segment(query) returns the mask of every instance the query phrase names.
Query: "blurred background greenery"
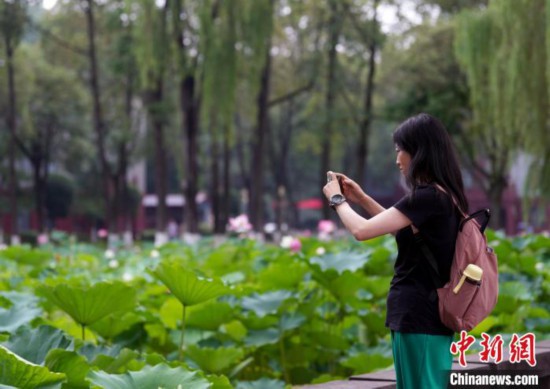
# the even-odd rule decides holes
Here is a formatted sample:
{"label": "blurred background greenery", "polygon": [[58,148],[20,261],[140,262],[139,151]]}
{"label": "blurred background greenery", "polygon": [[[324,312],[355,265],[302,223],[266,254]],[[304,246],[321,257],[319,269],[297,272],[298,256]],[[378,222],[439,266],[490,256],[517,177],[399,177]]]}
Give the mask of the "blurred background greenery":
{"label": "blurred background greenery", "polygon": [[271,222],[275,229],[315,227],[317,220],[331,217],[320,193],[327,170],[342,171],[359,182],[386,207],[405,193],[396,169],[391,133],[398,122],[423,110],[440,118],[452,134],[462,160],[471,209],[488,206],[493,210],[493,226],[510,234],[548,229],[549,211],[545,201],[550,191],[550,133],[548,129],[549,26],[550,4],[543,0],[128,0],[0,0],[0,211],[4,235],[35,234],[54,228],[90,237],[90,231],[143,234],[173,230],[195,233],[224,233],[230,216],[246,212],[256,232]]}

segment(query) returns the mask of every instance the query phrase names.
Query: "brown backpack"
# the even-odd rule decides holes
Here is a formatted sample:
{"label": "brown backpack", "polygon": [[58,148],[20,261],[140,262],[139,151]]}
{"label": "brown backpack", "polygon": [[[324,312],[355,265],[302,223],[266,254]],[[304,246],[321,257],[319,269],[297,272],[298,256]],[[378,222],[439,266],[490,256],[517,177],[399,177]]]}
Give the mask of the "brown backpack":
{"label": "brown backpack", "polygon": [[[416,234],[416,239],[424,255],[428,261],[439,299],[439,307],[440,319],[445,326],[457,332],[471,330],[491,313],[496,304],[498,296],[498,267],[497,258],[492,248],[488,246],[484,231],[490,219],[490,209],[482,209],[470,215],[463,213],[464,218],[460,224],[455,247],[455,251],[451,267],[449,281],[441,287],[440,277],[437,263],[432,253],[423,240],[420,234]],[[485,221],[481,224],[475,219],[481,215],[485,217]],[[459,209],[458,205],[453,197],[454,204]]]}

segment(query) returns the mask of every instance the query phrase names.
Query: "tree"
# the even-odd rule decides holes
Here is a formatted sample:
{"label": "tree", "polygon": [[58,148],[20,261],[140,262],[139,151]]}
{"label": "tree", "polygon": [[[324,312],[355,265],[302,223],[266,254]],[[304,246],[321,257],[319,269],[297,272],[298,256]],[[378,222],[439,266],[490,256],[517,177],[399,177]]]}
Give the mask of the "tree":
{"label": "tree", "polygon": [[113,228],[112,217],[113,205],[110,182],[111,168],[108,161],[106,141],[107,135],[107,128],[105,123],[101,99],[101,88],[99,80],[99,69],[96,48],[96,24],[94,10],[95,5],[93,0],[83,0],[82,5],[84,9],[86,20],[88,43],[88,57],[90,69],[89,83],[93,106],[93,127],[95,132],[98,155],[101,168],[103,194],[105,210],[105,222],[108,228]]}
{"label": "tree", "polygon": [[169,114],[165,90],[166,69],[168,64],[169,56],[168,15],[170,1],[166,1],[162,8],[157,7],[154,2],[143,0],[137,3],[141,6],[137,25],[134,30],[136,38],[135,50],[139,68],[144,99],[152,127],[154,142],[155,180],[155,187],[158,203],[156,210],[156,232],[165,232],[167,224],[167,211],[166,200],[168,179],[167,174],[167,159],[166,126]]}
{"label": "tree", "polygon": [[69,216],[69,214],[74,196],[74,183],[66,177],[59,175],[51,175],[46,185],[45,204],[45,208],[47,212],[48,218],[53,224],[56,219]]}
{"label": "tree", "polygon": [[66,154],[66,150],[71,148],[73,144],[73,138],[83,135],[80,119],[85,116],[84,103],[85,99],[79,84],[74,76],[45,62],[40,47],[36,45],[26,45],[21,48],[17,61],[21,76],[19,81],[20,93],[19,109],[21,113],[20,127],[14,135],[15,142],[22,153],[29,161],[33,171],[32,177],[35,207],[39,231],[45,231],[45,220],[46,190],[48,183],[50,163],[55,162],[60,162]]}
{"label": "tree", "polygon": [[269,27],[263,35],[264,42],[260,42],[259,51],[263,53],[264,59],[260,74],[260,87],[256,98],[257,110],[257,116],[256,125],[252,147],[250,191],[250,219],[253,226],[256,231],[262,231],[264,223],[264,204],[263,200],[264,188],[264,168],[266,148],[266,142],[269,131],[269,107],[271,68],[271,34],[274,0],[258,2],[263,3],[264,13],[272,17],[265,22]]}
{"label": "tree", "polygon": [[368,52],[367,75],[364,87],[363,106],[363,110],[359,125],[359,138],[357,143],[356,166],[356,175],[361,185],[365,182],[371,131],[371,127],[373,120],[373,105],[374,85],[376,66],[376,56],[381,45],[381,36],[380,27],[377,19],[379,0],[374,0],[372,6],[372,17],[367,24],[367,28],[364,28],[362,23],[358,20],[357,13],[351,12],[349,6],[346,6],[347,14]]}
{"label": "tree", "polygon": [[0,30],[2,33],[7,65],[8,89],[8,111],[6,117],[7,125],[10,135],[8,139],[10,143],[9,150],[9,186],[10,208],[12,216],[12,222],[11,231],[12,235],[17,236],[18,234],[17,218],[18,214],[17,191],[17,180],[15,168],[15,138],[17,130],[16,95],[15,76],[14,61],[15,51],[20,42],[24,29],[27,18],[26,12],[27,6],[27,1],[2,1],[0,4]]}
{"label": "tree", "polygon": [[457,28],[456,54],[468,77],[473,115],[471,125],[465,128],[470,153],[480,152],[489,160],[486,166],[475,164],[476,168],[486,180],[485,188],[495,212],[496,226],[502,226],[501,211],[502,194],[508,183],[508,173],[511,162],[520,150],[530,151],[541,156],[541,161],[548,160],[549,137],[547,127],[548,114],[547,110],[548,96],[546,46],[546,32],[545,3],[539,2],[505,0],[500,2],[492,2],[485,12],[464,12],[459,16]]}

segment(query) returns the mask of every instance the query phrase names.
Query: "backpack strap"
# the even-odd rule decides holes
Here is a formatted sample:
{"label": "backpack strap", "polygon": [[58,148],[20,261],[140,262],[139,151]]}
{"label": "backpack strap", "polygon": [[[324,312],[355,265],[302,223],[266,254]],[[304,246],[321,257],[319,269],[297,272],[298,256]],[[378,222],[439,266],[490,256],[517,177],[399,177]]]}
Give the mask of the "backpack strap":
{"label": "backpack strap", "polygon": [[431,274],[434,285],[436,289],[442,287],[443,285],[442,279],[440,274],[438,265],[436,260],[434,256],[424,240],[420,232],[419,232],[414,235],[416,242],[425,258],[427,259],[429,265],[429,271]]}
{"label": "backpack strap", "polygon": [[459,226],[459,230],[460,232],[463,228],[464,224],[470,220],[475,219],[477,220],[477,217],[482,214],[486,217],[485,218],[484,222],[480,225],[480,230],[483,234],[489,222],[491,215],[491,213],[489,209],[481,209],[468,216],[463,220],[461,222]]}
{"label": "backpack strap", "polygon": [[434,186],[442,192],[446,194],[451,197],[451,199],[456,208],[457,208],[465,220],[466,219],[470,216],[467,213],[462,210],[454,196],[452,196],[452,194],[447,193],[447,192],[443,187],[436,183],[434,183]]}
{"label": "backpack strap", "polygon": [[[424,240],[420,231],[418,230],[414,235],[415,241],[420,249],[422,253],[427,260],[429,265],[429,270],[431,274],[434,285],[436,289],[443,287],[443,283],[436,260],[432,252]],[[465,223],[473,219],[475,220],[479,215],[483,214],[485,218],[484,222],[479,227],[481,232],[483,233],[487,226],[489,222],[491,214],[489,209],[482,209],[477,211],[470,215],[466,215],[466,217],[460,222],[459,227],[459,232],[462,230]],[[414,269],[418,264],[418,263],[412,268]]]}

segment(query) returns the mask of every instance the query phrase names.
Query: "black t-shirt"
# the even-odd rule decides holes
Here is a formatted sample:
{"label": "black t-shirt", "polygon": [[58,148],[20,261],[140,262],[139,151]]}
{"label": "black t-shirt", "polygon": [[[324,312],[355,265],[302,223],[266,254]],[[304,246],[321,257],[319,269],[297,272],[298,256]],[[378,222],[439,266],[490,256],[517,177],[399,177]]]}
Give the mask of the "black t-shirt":
{"label": "black t-shirt", "polygon": [[[398,249],[398,254],[395,265],[395,270],[387,300],[387,311],[386,326],[392,330],[409,333],[420,333],[436,335],[445,335],[454,333],[442,324],[439,317],[437,296],[428,261],[424,256],[415,240],[411,226],[397,232],[396,237]],[[450,269],[453,257],[460,218],[456,208],[448,195],[431,185],[418,186],[414,194],[406,195],[393,206],[407,216],[420,231],[425,242],[438,263],[438,269],[444,284],[449,280]]]}

